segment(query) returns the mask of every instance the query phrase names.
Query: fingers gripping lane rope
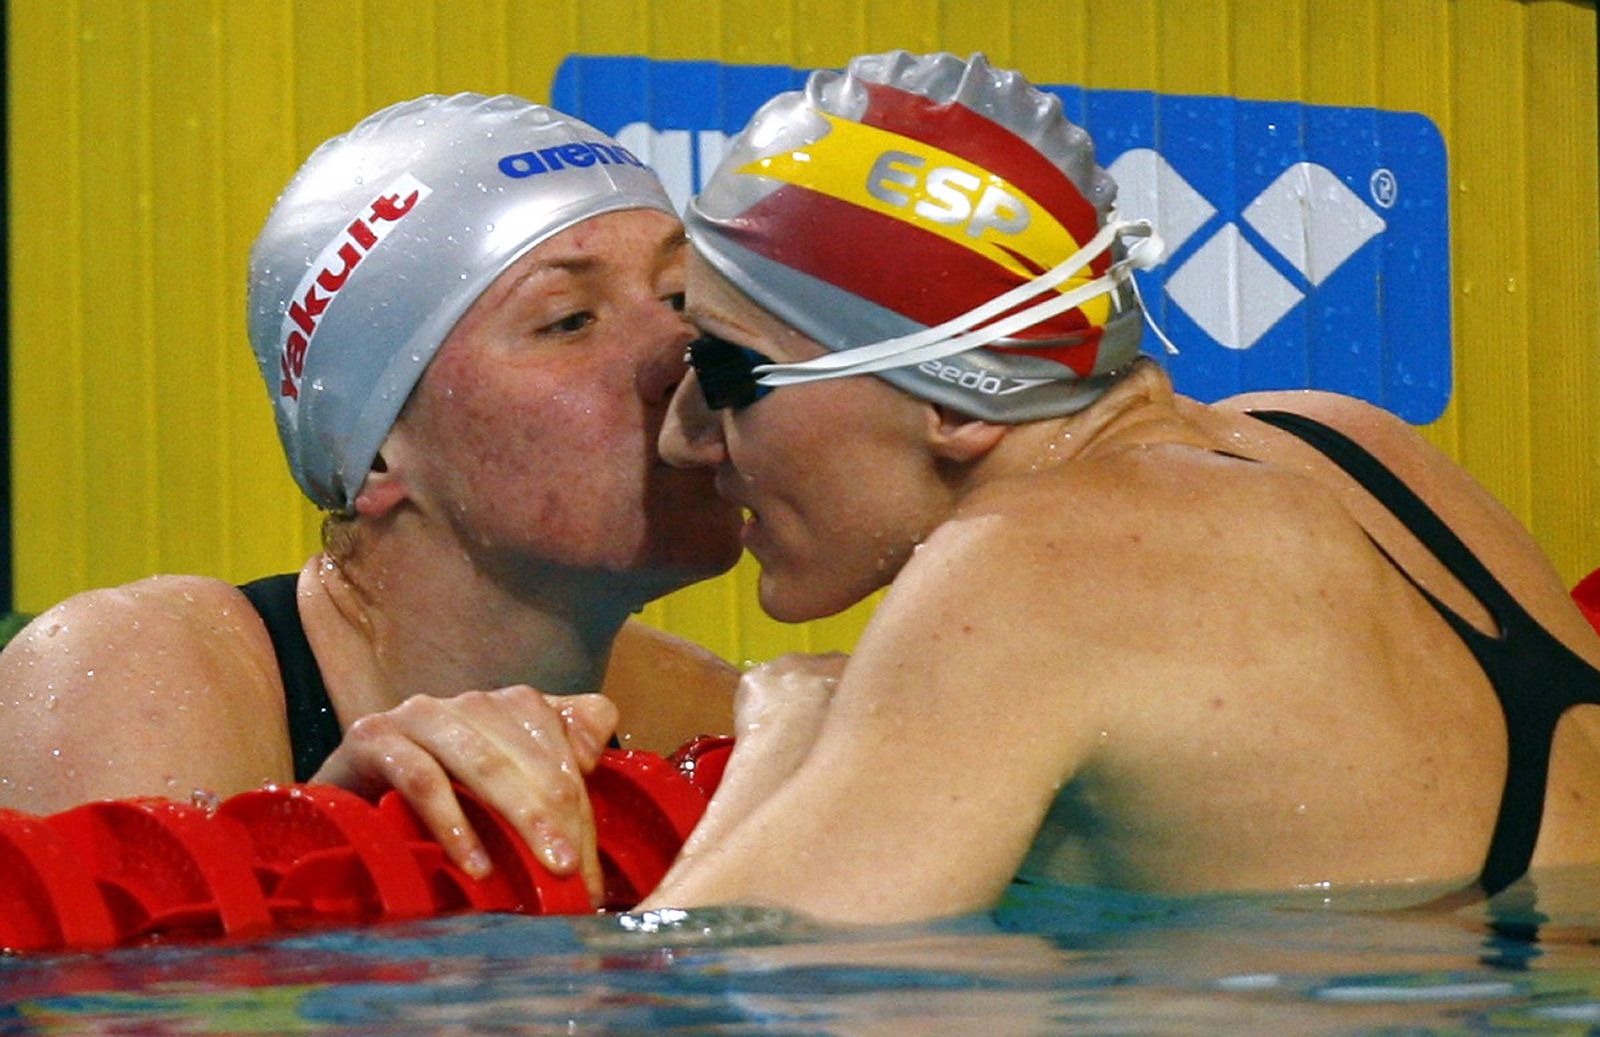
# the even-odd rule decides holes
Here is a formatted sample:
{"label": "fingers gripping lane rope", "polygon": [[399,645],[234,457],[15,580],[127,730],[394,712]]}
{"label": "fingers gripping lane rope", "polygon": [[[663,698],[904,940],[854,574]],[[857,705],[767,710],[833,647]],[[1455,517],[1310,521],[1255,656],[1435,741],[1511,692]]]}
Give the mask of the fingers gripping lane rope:
{"label": "fingers gripping lane rope", "polygon": [[[556,876],[544,868],[507,822],[459,785],[455,793],[494,863],[490,875],[476,880],[451,864],[398,793],[390,791],[374,805],[338,787],[307,784],[257,789],[228,798],[214,809],[157,797],[98,801],[45,817],[0,809],[0,952],[87,951],[159,940],[258,936],[321,926],[363,924],[480,911],[555,914],[587,913],[593,909],[581,875]],[[644,898],[659,882],[703,812],[732,747],[731,738],[702,738],[685,745],[669,759],[650,753],[609,750],[587,780],[605,883],[604,909],[626,909]]]}

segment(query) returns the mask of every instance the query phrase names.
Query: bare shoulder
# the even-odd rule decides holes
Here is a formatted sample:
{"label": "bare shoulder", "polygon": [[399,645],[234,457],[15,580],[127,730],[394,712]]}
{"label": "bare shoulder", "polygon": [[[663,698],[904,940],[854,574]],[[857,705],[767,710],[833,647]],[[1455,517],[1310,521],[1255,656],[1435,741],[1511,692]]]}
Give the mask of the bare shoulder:
{"label": "bare shoulder", "polygon": [[618,732],[627,747],[667,752],[699,734],[723,734],[732,730],[732,696],[741,671],[716,654],[685,639],[636,620],[625,624],[614,642],[602,691],[616,702],[622,717]]}
{"label": "bare shoulder", "polygon": [[[1346,396],[1317,392],[1257,393],[1232,398],[1216,405],[1219,412],[1239,414],[1249,410],[1279,409],[1307,416],[1340,431],[1368,451],[1407,487],[1415,492],[1542,624],[1589,656],[1599,658],[1581,617],[1573,607],[1564,581],[1522,521],[1464,468],[1434,446],[1405,421],[1383,409]],[[1454,586],[1430,551],[1401,532],[1392,513],[1361,495],[1351,499],[1363,523],[1408,572],[1418,576],[1456,611],[1471,617],[1481,611],[1464,591]],[[1283,449],[1299,451],[1299,457],[1312,457],[1312,447],[1296,443]],[[1315,459],[1325,470],[1333,467]],[[1281,439],[1290,438],[1284,433],[1274,432]]]}
{"label": "bare shoulder", "polygon": [[1337,643],[1352,627],[1340,614],[1359,615],[1383,594],[1392,577],[1357,521],[1328,490],[1298,471],[1186,445],[1156,444],[1010,479],[974,495],[929,537],[898,577],[868,630],[857,655],[882,648],[885,659],[936,650],[1027,705],[1070,702],[1091,714],[1096,705],[1170,697],[1177,687],[1203,698],[1209,681],[1232,683],[1242,671],[1269,670],[1290,656],[1320,660],[1350,646]]}
{"label": "bare shoulder", "polygon": [[189,576],[162,576],[76,595],[39,615],[0,652],[0,686],[6,689],[0,736],[7,746],[15,787],[0,791],[5,804],[42,812],[99,796],[188,793],[195,787],[223,791],[287,777],[287,734],[281,686],[269,638],[257,615],[237,589],[221,581]]}
{"label": "bare shoulder", "polygon": [[155,576],[116,587],[96,589],[73,596],[36,617],[6,648],[33,654],[39,661],[63,661],[74,656],[117,657],[125,670],[157,657],[170,664],[213,659],[223,665],[247,665],[263,655],[271,659],[271,644],[253,609],[235,586],[204,576]]}
{"label": "bare shoulder", "polygon": [[[1501,520],[1516,525],[1514,517],[1460,465],[1429,442],[1407,421],[1380,407],[1342,394],[1306,390],[1290,392],[1258,392],[1231,397],[1212,406],[1211,410],[1223,420],[1230,420],[1270,437],[1291,438],[1288,433],[1276,430],[1264,432],[1265,423],[1249,419],[1246,415],[1258,411],[1283,411],[1309,418],[1340,432],[1378,459],[1406,484],[1446,512],[1458,505],[1494,511]],[[1303,455],[1314,448],[1295,444]]]}
{"label": "bare shoulder", "polygon": [[1450,463],[1446,457],[1423,438],[1409,423],[1383,408],[1351,396],[1314,390],[1252,392],[1229,397],[1210,406],[1219,413],[1241,416],[1258,411],[1283,411],[1308,417],[1337,430],[1374,452],[1415,451],[1430,461]]}
{"label": "bare shoulder", "polygon": [[1036,571],[1039,579],[1062,587],[1082,578],[1125,580],[1156,586],[1214,576],[1225,586],[1258,570],[1273,573],[1323,564],[1338,543],[1365,544],[1361,528],[1324,485],[1295,466],[1264,463],[1253,448],[1234,454],[1225,438],[1217,447],[1165,442],[1137,443],[1016,478],[999,480],[965,502],[950,529],[977,537],[972,546],[1012,569]]}

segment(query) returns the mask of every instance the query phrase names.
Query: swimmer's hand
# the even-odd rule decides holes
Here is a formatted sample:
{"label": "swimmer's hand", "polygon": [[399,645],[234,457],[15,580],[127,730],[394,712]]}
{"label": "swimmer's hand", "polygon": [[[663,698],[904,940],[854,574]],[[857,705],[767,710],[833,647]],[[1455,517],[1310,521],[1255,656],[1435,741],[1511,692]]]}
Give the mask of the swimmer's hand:
{"label": "swimmer's hand", "polygon": [[490,858],[466,819],[449,783],[459,781],[510,823],[545,866],[559,875],[580,871],[593,900],[598,903],[604,892],[594,822],[583,779],[595,766],[619,719],[615,706],[601,694],[547,696],[524,684],[490,691],[472,691],[445,698],[418,694],[387,711],[357,720],[312,780],[340,786],[372,799],[391,788],[399,791],[452,861],[478,879],[490,872]]}

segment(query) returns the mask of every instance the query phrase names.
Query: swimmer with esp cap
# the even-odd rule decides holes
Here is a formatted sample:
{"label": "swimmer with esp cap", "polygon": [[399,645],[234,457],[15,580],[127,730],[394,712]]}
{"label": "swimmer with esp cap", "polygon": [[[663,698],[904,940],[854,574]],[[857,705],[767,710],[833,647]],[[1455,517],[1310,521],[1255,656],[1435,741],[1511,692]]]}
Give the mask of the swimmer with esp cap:
{"label": "swimmer with esp cap", "polygon": [[1600,861],[1599,642],[1528,533],[1469,476],[1395,417],[1355,399],[1319,392],[1256,393],[1206,405],[1177,394],[1156,362],[1136,355],[1141,307],[1130,274],[1157,246],[1149,227],[1121,223],[1087,135],[1019,74],[948,54],[863,56],[767,103],[744,130],[689,211],[688,317],[701,329],[661,440],[668,461],[715,472],[719,492],[748,513],[741,537],[759,562],[763,608],[789,622],[825,617],[888,587],[851,658],[788,657],[746,674],[737,709],[739,743],[706,818],[648,906],[772,902],[840,921],[889,921],[986,908],[1018,877],[1169,892],[1398,885],[1401,900],[1466,887],[1494,893],[1534,866]]}
{"label": "swimmer with esp cap", "polygon": [[625,620],[649,599],[728,568],[738,556],[736,509],[714,496],[710,473],[668,468],[654,446],[692,331],[680,316],[685,240],[658,178],[627,150],[583,122],[513,96],[425,96],[384,109],[316,149],[277,201],[250,255],[249,330],[293,476],[309,498],[328,511],[324,549],[299,572],[238,587],[202,577],[166,576],[76,596],[39,617],[0,656],[6,770],[0,805],[46,814],[95,797],[225,795],[270,781],[321,779],[365,791],[393,785],[407,791],[453,858],[480,874],[488,862],[453,798],[432,796],[452,772],[510,817],[549,866],[565,872],[581,868],[596,892],[600,876],[582,779],[618,723],[623,744],[665,751],[701,732],[727,729],[734,671],[711,655]]}

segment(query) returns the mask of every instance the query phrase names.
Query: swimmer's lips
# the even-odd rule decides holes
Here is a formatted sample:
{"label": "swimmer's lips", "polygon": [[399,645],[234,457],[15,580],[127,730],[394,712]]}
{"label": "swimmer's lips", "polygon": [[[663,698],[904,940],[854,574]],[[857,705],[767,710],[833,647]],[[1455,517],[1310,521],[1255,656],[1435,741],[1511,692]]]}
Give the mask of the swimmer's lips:
{"label": "swimmer's lips", "polygon": [[731,490],[728,477],[724,475],[725,469],[718,472],[715,482],[716,491],[719,496],[739,509],[743,517],[740,533],[740,541],[748,550],[751,546],[750,541],[758,532],[761,524],[758,511]]}

